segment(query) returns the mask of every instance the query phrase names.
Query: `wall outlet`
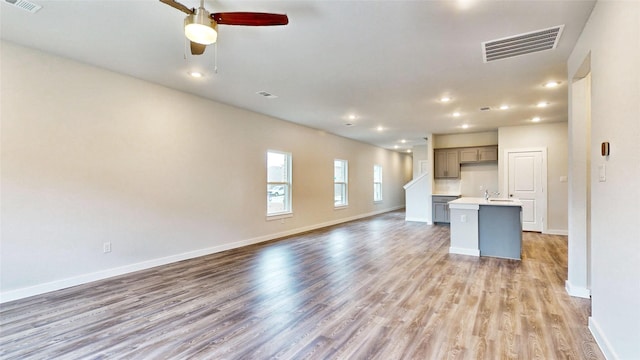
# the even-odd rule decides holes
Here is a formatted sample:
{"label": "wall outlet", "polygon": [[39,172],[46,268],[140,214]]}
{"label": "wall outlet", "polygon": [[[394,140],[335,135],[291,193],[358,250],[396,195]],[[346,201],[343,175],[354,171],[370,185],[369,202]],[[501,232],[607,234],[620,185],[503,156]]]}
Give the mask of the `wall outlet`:
{"label": "wall outlet", "polygon": [[462,223],[466,223],[467,221],[467,215],[462,215],[460,216],[460,220]]}
{"label": "wall outlet", "polygon": [[111,242],[106,242],[104,243],[103,244],[103,253],[110,253],[112,250],[112,246]]}

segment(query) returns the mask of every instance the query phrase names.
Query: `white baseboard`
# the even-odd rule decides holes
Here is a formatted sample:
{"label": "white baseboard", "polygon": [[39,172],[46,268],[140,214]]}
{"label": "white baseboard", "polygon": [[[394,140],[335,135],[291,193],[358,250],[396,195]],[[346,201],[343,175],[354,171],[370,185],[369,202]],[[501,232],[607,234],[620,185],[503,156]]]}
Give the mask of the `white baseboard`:
{"label": "white baseboard", "polygon": [[589,317],[588,322],[588,327],[600,349],[604,355],[606,359],[611,360],[615,360],[620,359],[615,352],[613,348],[602,331],[597,322],[593,317]]}
{"label": "white baseboard", "polygon": [[467,255],[479,257],[480,253],[479,249],[472,249],[464,248],[450,247],[449,249],[449,253],[456,254]]}
{"label": "white baseboard", "polygon": [[53,291],[64,289],[70,287],[84,284],[125,274],[175,262],[198,257],[228,250],[236,247],[249,245],[251,243],[244,241],[232,243],[201,249],[195,251],[183,253],[118,267],[53,281],[41,284],[0,293],[0,303],[16,300]]}
{"label": "white baseboard", "polygon": [[591,295],[590,293],[590,289],[573,285],[569,280],[565,280],[565,288],[568,294],[573,297],[577,297],[590,299]]}
{"label": "white baseboard", "polygon": [[155,259],[81,275],[8,291],[0,293],[0,303],[3,303],[62,289],[105,279],[176,262],[203,256],[224,251],[280,238],[339,224],[348,222],[397,210],[404,208],[403,205],[354,216],[330,221],[258,237],[243,240],[188,252]]}
{"label": "white baseboard", "polygon": [[545,233],[543,234],[557,235],[561,235],[568,236],[568,230],[558,229],[548,229],[542,233]]}

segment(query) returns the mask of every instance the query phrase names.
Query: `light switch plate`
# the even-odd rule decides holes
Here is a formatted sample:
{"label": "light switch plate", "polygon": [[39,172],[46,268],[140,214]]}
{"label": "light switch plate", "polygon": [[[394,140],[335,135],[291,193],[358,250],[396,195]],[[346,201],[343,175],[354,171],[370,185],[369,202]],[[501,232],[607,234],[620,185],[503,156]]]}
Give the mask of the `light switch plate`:
{"label": "light switch plate", "polygon": [[604,164],[598,166],[599,176],[599,182],[606,182],[606,165]]}

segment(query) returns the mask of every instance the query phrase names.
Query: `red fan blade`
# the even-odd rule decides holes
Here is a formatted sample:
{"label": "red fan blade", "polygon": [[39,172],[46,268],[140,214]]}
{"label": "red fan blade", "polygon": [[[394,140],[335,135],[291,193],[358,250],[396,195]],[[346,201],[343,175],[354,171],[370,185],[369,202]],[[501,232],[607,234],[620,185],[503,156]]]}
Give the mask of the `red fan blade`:
{"label": "red fan blade", "polygon": [[263,26],[288,25],[288,19],[287,15],[281,14],[250,12],[224,12],[222,13],[214,13],[210,15],[211,19],[215,20],[218,24],[229,25],[258,26]]}

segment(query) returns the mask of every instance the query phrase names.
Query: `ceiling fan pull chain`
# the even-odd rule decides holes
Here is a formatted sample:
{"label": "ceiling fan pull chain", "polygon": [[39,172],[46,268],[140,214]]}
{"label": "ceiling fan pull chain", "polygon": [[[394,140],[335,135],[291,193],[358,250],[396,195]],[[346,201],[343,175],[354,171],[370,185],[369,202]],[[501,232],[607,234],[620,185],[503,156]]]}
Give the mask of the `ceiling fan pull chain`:
{"label": "ceiling fan pull chain", "polygon": [[187,40],[185,36],[184,40],[183,55],[183,57],[186,62],[187,59],[187,55],[186,57],[187,51]]}
{"label": "ceiling fan pull chain", "polygon": [[214,51],[214,73],[216,74],[218,73],[217,58],[218,46],[216,41]]}

